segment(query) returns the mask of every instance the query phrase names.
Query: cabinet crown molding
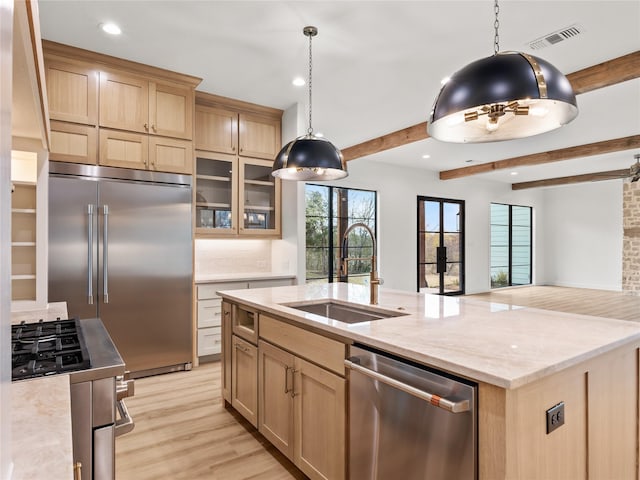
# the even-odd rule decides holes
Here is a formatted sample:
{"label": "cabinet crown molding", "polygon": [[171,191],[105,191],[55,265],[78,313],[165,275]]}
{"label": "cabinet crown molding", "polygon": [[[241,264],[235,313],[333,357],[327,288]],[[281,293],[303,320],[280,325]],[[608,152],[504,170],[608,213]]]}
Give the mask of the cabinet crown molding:
{"label": "cabinet crown molding", "polygon": [[147,76],[151,76],[162,80],[190,85],[194,88],[201,83],[202,79],[198,77],[172,71],[112,56],[91,51],[76,47],[47,40],[43,40],[42,44],[45,55],[63,57],[64,60],[76,60],[98,64],[102,66],[123,69],[131,73]]}
{"label": "cabinet crown molding", "polygon": [[196,105],[210,107],[219,108],[236,111],[238,113],[249,113],[281,119],[284,110],[252,103],[196,90],[195,95],[195,101]]}

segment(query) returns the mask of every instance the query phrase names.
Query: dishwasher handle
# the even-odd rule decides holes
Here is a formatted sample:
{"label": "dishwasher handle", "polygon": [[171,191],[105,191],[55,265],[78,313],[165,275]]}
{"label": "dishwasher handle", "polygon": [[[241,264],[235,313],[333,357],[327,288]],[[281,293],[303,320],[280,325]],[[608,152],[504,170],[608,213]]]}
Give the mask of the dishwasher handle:
{"label": "dishwasher handle", "polygon": [[346,367],[370,377],[383,383],[426,401],[432,405],[443,409],[452,413],[458,413],[465,412],[470,410],[470,404],[469,400],[463,400],[456,402],[441,397],[435,394],[429,393],[367,368],[353,362],[345,359],[344,363]]}

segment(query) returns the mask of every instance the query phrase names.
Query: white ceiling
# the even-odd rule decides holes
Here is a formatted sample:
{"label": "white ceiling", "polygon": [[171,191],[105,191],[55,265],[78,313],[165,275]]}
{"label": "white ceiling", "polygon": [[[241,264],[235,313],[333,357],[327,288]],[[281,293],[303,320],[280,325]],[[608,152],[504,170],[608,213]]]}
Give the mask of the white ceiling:
{"label": "white ceiling", "polygon": [[[313,40],[313,126],[341,149],[425,121],[440,87],[440,80],[470,62],[493,54],[493,4],[492,0],[398,1],[229,1],[149,0],[105,1],[39,0],[40,18],[43,38],[204,78],[198,90],[283,109],[299,102],[306,107],[306,87],[295,87],[290,83],[295,76],[306,77],[308,66],[308,40],[302,33],[303,26],[316,25],[320,33]],[[640,0],[586,1],[501,0],[500,5],[500,49],[529,52],[548,61],[566,74],[640,50]],[[640,133],[640,78],[578,96],[579,116],[574,122],[556,131],[531,138],[486,144],[449,144],[428,139],[357,160],[386,162],[438,171]],[[629,167],[637,150],[627,151],[519,169],[517,177],[504,170],[481,175],[485,178],[509,183]],[[530,50],[529,42],[576,23],[582,30],[581,35],[540,50]],[[111,37],[99,30],[98,24],[109,21],[117,22],[124,31],[120,37]]]}

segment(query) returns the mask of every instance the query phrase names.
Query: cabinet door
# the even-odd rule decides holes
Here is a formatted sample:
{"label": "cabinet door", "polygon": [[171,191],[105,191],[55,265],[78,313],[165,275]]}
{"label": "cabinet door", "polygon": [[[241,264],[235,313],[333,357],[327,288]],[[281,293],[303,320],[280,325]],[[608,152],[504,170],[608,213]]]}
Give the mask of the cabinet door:
{"label": "cabinet door", "polygon": [[174,86],[155,82],[151,82],[149,89],[149,108],[150,134],[181,138],[191,140],[193,131],[193,112],[194,96],[193,89],[186,87]]}
{"label": "cabinet door", "polygon": [[161,137],[149,136],[149,170],[176,173],[191,175],[193,170],[193,157],[192,142],[187,140],[183,140]]}
{"label": "cabinet door", "polygon": [[97,130],[95,126],[83,125],[54,121],[51,121],[51,132],[50,143],[51,145],[49,159],[59,161],[87,164],[97,164]]}
{"label": "cabinet door", "polygon": [[239,162],[239,205],[240,233],[255,236],[281,236],[281,214],[280,210],[281,196],[281,181],[271,175],[273,161],[241,158]]}
{"label": "cabinet door", "polygon": [[237,159],[233,156],[201,151],[196,151],[195,178],[195,234],[209,234],[232,235],[238,233],[237,216],[238,203],[237,198]]}
{"label": "cabinet door", "polygon": [[222,396],[224,401],[231,403],[232,368],[232,329],[231,318],[232,306],[229,302],[222,301],[222,327],[221,329],[222,341]]}
{"label": "cabinet door", "polygon": [[257,427],[258,411],[257,380],[258,364],[257,347],[233,335],[232,340],[232,406],[250,422],[255,427]]}
{"label": "cabinet door", "polygon": [[148,164],[148,135],[115,131],[104,129],[100,129],[99,137],[100,147],[99,164],[107,166],[141,169],[146,169]]}
{"label": "cabinet door", "polygon": [[238,115],[236,112],[199,105],[195,106],[195,148],[198,150],[231,154],[237,154],[238,136]]}
{"label": "cabinet door", "polygon": [[100,72],[99,109],[99,123],[101,127],[115,128],[130,131],[145,133],[149,132],[149,82],[143,78],[132,76],[128,76],[111,72]]}
{"label": "cabinet door", "polygon": [[293,441],[294,437],[293,420],[293,402],[292,389],[294,366],[294,356],[268,343],[259,341],[259,357],[258,388],[260,417],[258,430],[288,458],[293,459]]}
{"label": "cabinet door", "polygon": [[60,62],[53,60],[46,60],[46,77],[49,112],[50,119],[96,126],[98,107],[98,71],[88,66]]}
{"label": "cabinet door", "polygon": [[345,478],[346,457],[345,440],[346,435],[345,418],[345,379],[301,359],[295,357],[294,392],[295,443],[294,462],[302,471],[312,479],[340,480]]}
{"label": "cabinet door", "polygon": [[267,159],[272,161],[280,150],[281,138],[281,130],[280,119],[240,113],[239,118],[239,155],[244,156]]}

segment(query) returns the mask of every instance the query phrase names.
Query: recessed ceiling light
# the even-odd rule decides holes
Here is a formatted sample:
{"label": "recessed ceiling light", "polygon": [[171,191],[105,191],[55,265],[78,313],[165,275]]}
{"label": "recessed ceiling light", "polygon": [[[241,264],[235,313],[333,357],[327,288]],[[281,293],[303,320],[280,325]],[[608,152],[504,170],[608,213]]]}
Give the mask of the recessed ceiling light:
{"label": "recessed ceiling light", "polygon": [[297,77],[293,79],[292,84],[295,86],[303,86],[306,84],[305,80],[301,77]]}
{"label": "recessed ceiling light", "polygon": [[518,175],[518,172],[517,171],[514,171],[510,172],[511,177],[512,176],[514,176]]}
{"label": "recessed ceiling light", "polygon": [[114,23],[108,22],[100,24],[100,28],[106,33],[107,33],[111,35],[118,35],[122,33],[122,32],[119,26]]}
{"label": "recessed ceiling light", "polygon": [[423,160],[424,159],[426,159],[430,158],[430,155],[429,154],[426,154],[422,155]]}

